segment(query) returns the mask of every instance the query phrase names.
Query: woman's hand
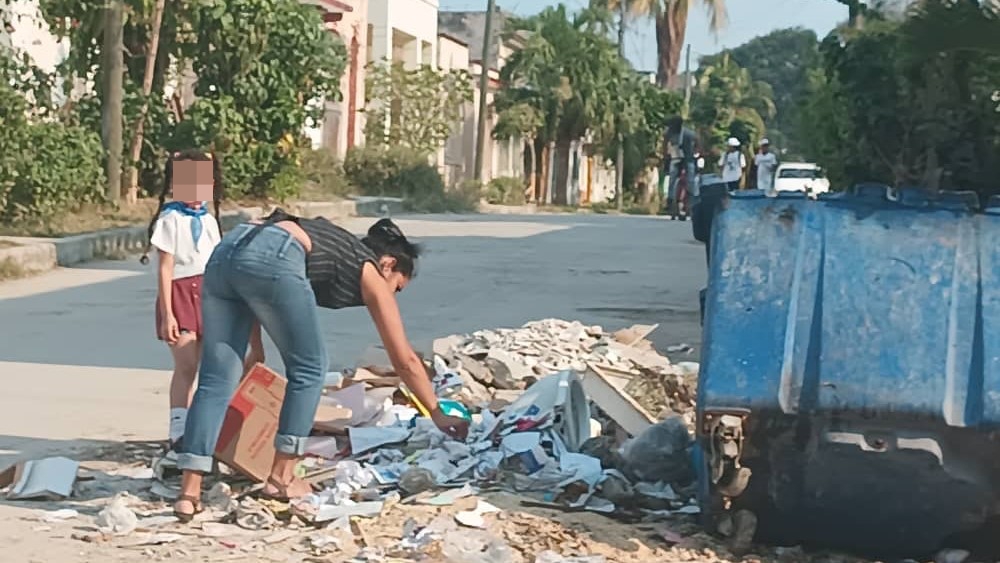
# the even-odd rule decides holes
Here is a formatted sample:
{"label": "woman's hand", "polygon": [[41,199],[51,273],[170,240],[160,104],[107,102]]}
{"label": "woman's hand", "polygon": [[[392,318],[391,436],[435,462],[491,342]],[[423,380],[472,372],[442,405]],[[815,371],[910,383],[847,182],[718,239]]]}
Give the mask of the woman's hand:
{"label": "woman's hand", "polygon": [[464,442],[468,435],[469,427],[469,423],[466,419],[444,414],[439,408],[435,408],[431,413],[431,417],[435,424],[440,430],[454,439]]}
{"label": "woman's hand", "polygon": [[265,355],[262,347],[259,348],[251,345],[248,353],[245,359],[244,366],[244,374],[248,373],[255,365],[259,363],[263,364],[265,361]]}
{"label": "woman's hand", "polygon": [[180,331],[178,323],[173,313],[168,315],[164,316],[161,322],[161,333],[165,341],[169,344],[174,345],[179,339],[180,335]]}

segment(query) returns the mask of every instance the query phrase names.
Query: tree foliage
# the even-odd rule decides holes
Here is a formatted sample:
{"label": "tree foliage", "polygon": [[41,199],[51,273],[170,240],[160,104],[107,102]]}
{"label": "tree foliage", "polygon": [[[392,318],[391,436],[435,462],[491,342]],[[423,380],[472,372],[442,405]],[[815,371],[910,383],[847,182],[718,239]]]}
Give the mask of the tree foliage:
{"label": "tree foliage", "polygon": [[[293,0],[172,0],[166,3],[157,53],[142,156],[143,187],[149,191],[158,189],[162,157],[166,150],[195,147],[213,149],[225,160],[227,191],[233,195],[288,197],[298,189],[297,164],[302,127],[322,117],[324,100],[338,97],[339,81],[346,64],[346,50],[324,27],[316,9]],[[58,71],[66,94],[85,86],[62,111],[65,120],[99,131],[103,81],[100,68],[100,51],[103,35],[103,0],[40,0],[41,9],[54,34],[70,39],[71,49]],[[127,0],[124,34],[126,71],[124,111],[126,146],[130,143],[131,127],[143,106],[142,83],[154,1],[148,0]],[[188,68],[197,76],[194,106],[182,110],[179,99],[168,99],[166,86],[180,78]]]}
{"label": "tree foliage", "polygon": [[766,35],[755,38],[742,45],[725,52],[700,58],[700,66],[719,66],[726,55],[740,67],[748,71],[753,80],[769,84],[773,92],[774,116],[764,118],[766,133],[772,144],[792,155],[801,154],[803,146],[811,139],[799,137],[797,127],[798,119],[796,115],[802,99],[806,96],[811,74],[822,66],[818,37],[812,30],[800,28],[789,28],[774,31]]}
{"label": "tree foliage", "polygon": [[776,111],[771,85],[752,77],[749,71],[732,61],[726,52],[716,64],[703,65],[698,69],[696,89],[692,97],[691,119],[696,124],[703,149],[706,153],[720,150],[728,137],[736,137],[746,146],[753,146],[766,132],[765,120],[774,118]]}
{"label": "tree foliage", "polygon": [[[879,181],[894,185],[920,185],[950,189],[974,189],[984,196],[997,192],[995,179],[1000,172],[1000,115],[997,104],[1000,75],[1000,18],[975,3],[928,0],[901,22],[881,21],[868,12],[863,29],[841,29],[823,41],[825,77],[816,79],[815,88],[822,82],[824,95],[807,98],[803,112],[802,130],[816,139],[812,157],[843,176],[845,182]],[[964,22],[965,37],[954,36],[956,22]],[[828,148],[840,143],[841,149],[832,151]],[[952,37],[940,39],[950,29]]]}
{"label": "tree foliage", "polygon": [[662,90],[634,71],[619,54],[617,46],[608,39],[615,19],[605,3],[592,2],[590,7],[571,15],[564,5],[547,8],[534,17],[510,20],[506,34],[524,38],[524,47],[512,55],[500,73],[504,86],[494,102],[499,116],[493,135],[504,139],[518,134],[535,141],[544,153],[551,143],[564,148],[571,142],[589,135],[596,153],[609,160],[616,157],[620,139],[624,139],[624,179],[626,188],[630,187],[649,164],[657,161],[666,115],[679,111],[682,101],[678,94]]}
{"label": "tree foliage", "polygon": [[0,221],[8,222],[48,215],[58,210],[100,200],[103,189],[104,178],[100,137],[92,130],[65,124],[48,118],[46,101],[49,87],[42,73],[6,52],[0,52],[0,113],[3,117],[3,125],[0,129],[0,196]]}
{"label": "tree foliage", "polygon": [[[653,19],[657,43],[657,83],[664,88],[672,88],[676,85],[681,53],[685,40],[689,12],[694,4],[694,0],[598,0],[613,10],[617,10],[621,2],[626,2],[626,6],[631,13]],[[728,17],[725,0],[703,0],[699,3],[704,7],[709,17],[709,26],[712,33],[717,33],[727,25]]]}
{"label": "tree foliage", "polygon": [[473,94],[470,74],[464,69],[442,72],[425,65],[415,69],[406,69],[401,63],[389,64],[382,62],[369,67],[366,83],[366,92],[370,100],[366,108],[367,119],[365,132],[368,145],[387,147],[403,146],[413,149],[426,156],[438,150],[455,131]]}

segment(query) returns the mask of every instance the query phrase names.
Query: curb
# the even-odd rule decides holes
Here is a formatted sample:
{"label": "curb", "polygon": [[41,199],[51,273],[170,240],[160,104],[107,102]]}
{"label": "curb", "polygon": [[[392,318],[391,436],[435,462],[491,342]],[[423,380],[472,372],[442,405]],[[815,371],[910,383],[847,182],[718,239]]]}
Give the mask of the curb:
{"label": "curb", "polygon": [[[6,262],[11,263],[25,275],[37,274],[57,268],[71,266],[96,259],[122,257],[128,254],[141,252],[146,246],[147,226],[134,226],[110,229],[55,239],[43,239],[24,242],[16,237],[9,237],[18,241],[19,246],[0,249],[0,263]],[[331,202],[302,202],[283,205],[290,212],[303,216],[312,217],[340,218],[353,216],[370,217],[404,212],[403,199],[392,198],[358,197],[350,200]],[[223,213],[221,217],[222,229],[227,230],[241,223],[264,214],[275,206],[268,207],[242,208],[237,211]]]}

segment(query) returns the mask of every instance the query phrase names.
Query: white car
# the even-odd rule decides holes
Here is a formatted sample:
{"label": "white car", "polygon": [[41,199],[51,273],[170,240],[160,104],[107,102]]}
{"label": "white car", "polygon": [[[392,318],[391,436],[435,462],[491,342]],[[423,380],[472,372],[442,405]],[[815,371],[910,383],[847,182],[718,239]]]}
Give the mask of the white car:
{"label": "white car", "polygon": [[775,186],[775,191],[802,191],[812,195],[830,192],[830,183],[819,166],[813,163],[800,163],[788,163],[780,164],[776,171]]}

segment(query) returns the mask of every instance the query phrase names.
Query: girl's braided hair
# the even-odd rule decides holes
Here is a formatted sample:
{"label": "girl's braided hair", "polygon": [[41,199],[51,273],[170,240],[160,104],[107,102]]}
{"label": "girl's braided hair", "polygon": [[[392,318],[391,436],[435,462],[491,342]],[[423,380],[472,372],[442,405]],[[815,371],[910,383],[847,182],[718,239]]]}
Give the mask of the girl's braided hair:
{"label": "girl's braided hair", "polygon": [[211,161],[213,165],[213,212],[219,225],[221,234],[220,204],[224,191],[224,187],[220,162],[212,153],[198,150],[189,150],[173,152],[168,158],[165,167],[163,185],[158,197],[158,206],[151,219],[147,231],[147,243],[139,262],[145,265],[149,263],[149,254],[152,249],[151,240],[156,226],[156,222],[160,215],[166,202],[167,194],[171,191],[172,179],[172,164],[176,161]]}

